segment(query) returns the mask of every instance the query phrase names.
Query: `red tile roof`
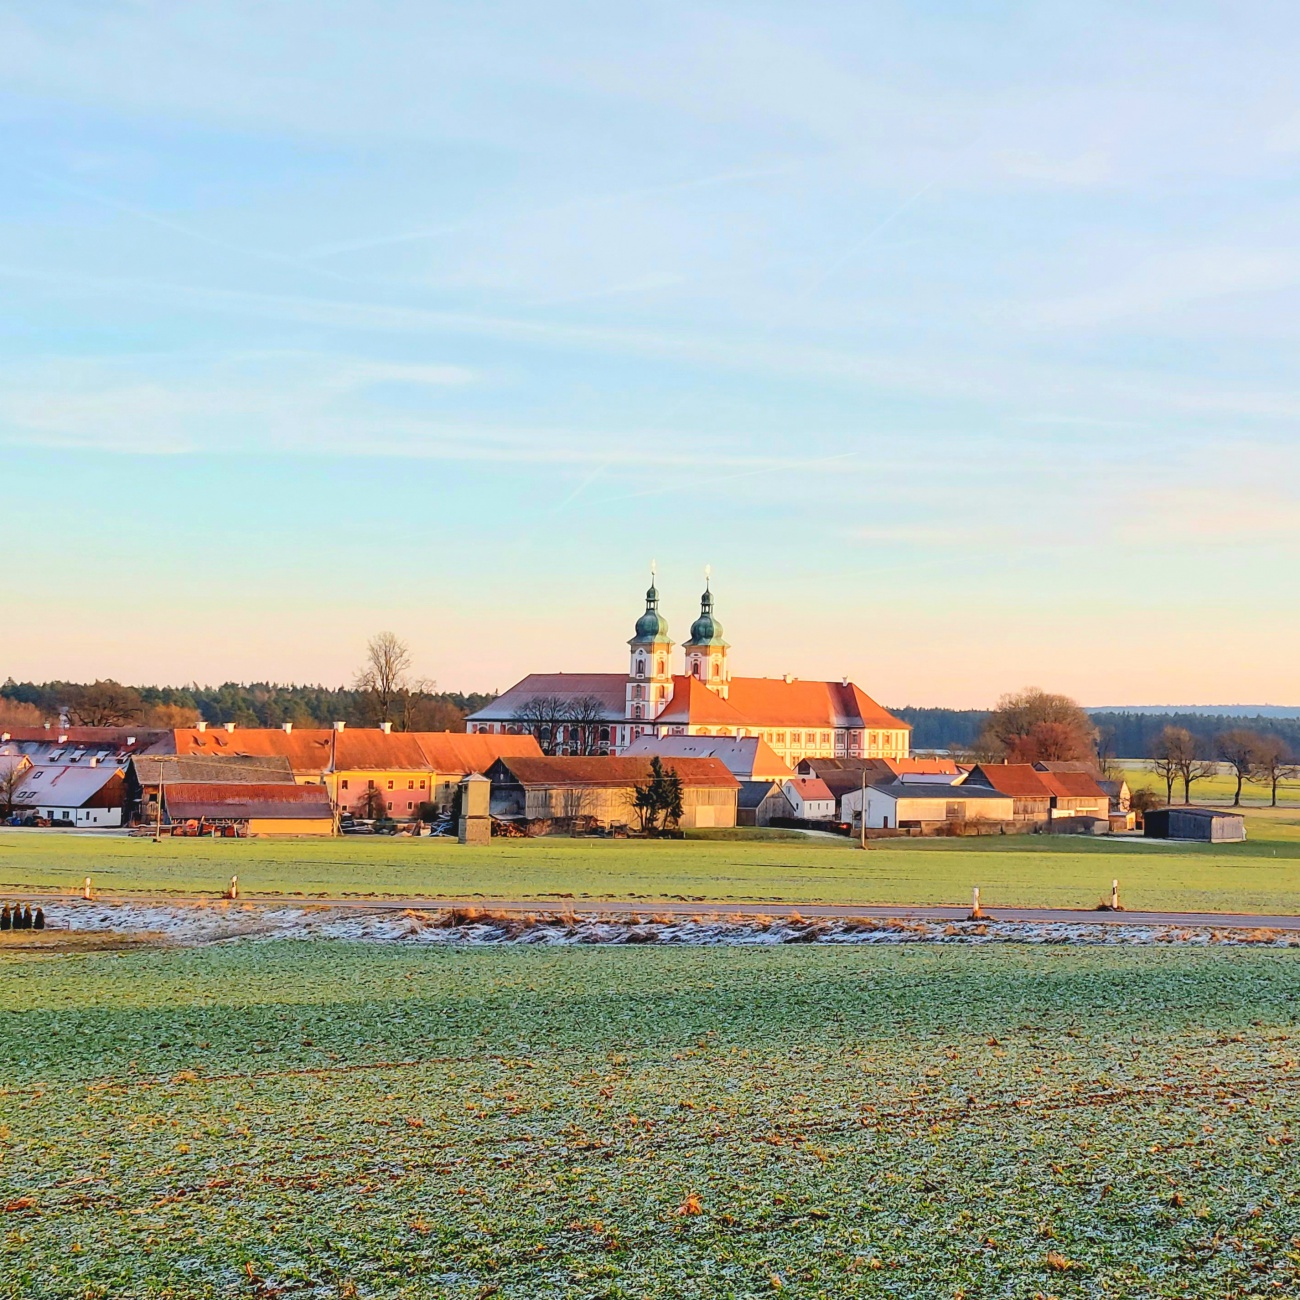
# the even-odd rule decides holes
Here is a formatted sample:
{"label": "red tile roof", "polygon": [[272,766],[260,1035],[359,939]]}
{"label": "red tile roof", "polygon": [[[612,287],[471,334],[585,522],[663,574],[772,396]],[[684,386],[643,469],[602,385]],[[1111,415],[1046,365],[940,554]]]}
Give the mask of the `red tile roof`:
{"label": "red tile roof", "polygon": [[1094,776],[1084,771],[1062,770],[1054,770],[1040,774],[1044,783],[1054,796],[1074,798],[1090,798],[1109,801],[1109,797],[1099,784]]}
{"label": "red tile roof", "polygon": [[730,700],[724,699],[693,676],[673,676],[673,692],[667,707],[652,720],[659,724],[681,724],[723,726],[736,730],[746,725],[749,721]]}
{"label": "red tile roof", "polygon": [[[645,784],[652,778],[651,761],[648,757],[562,757],[507,757],[500,760],[502,766],[521,785],[543,787],[569,785],[626,787]],[[665,771],[675,772],[684,786],[738,788],[740,784],[719,758],[674,758],[662,760]]]}
{"label": "red tile roof", "polygon": [[379,728],[334,729],[272,729],[254,728],[229,730],[221,729],[179,729],[174,732],[176,754],[182,756],[257,756],[286,758],[296,774],[316,776],[331,771],[429,771],[453,774],[484,770],[502,755],[541,755],[534,737],[432,732],[384,732]]}
{"label": "red tile roof", "polygon": [[321,785],[303,785],[212,783],[178,783],[165,788],[165,802],[168,815],[172,820],[211,819],[330,819],[333,814],[328,793]]}
{"label": "red tile roof", "polygon": [[1014,797],[1048,799],[1053,793],[1045,782],[1046,774],[1038,772],[1031,764],[980,764],[975,767],[966,782],[973,785],[986,784],[1000,793]]}
{"label": "red tile roof", "polygon": [[784,784],[788,787],[792,787],[803,801],[834,801],[834,794],[824,781],[818,778],[801,777],[792,779]]}

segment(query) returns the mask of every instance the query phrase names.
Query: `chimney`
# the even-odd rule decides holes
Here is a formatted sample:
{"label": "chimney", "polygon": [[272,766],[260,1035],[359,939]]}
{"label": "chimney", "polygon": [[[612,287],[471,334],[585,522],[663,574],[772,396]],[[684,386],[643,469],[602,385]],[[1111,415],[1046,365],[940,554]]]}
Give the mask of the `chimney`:
{"label": "chimney", "polygon": [[793,676],[789,673],[785,673],[783,676],[783,681],[787,684],[791,684],[794,680]]}
{"label": "chimney", "polygon": [[343,732],[347,724],[343,721],[336,721],[334,724],[334,730],[337,732]]}
{"label": "chimney", "polygon": [[99,760],[97,756],[93,756],[90,760],[90,766],[94,767],[98,766]]}
{"label": "chimney", "polygon": [[386,735],[391,734],[392,726],[391,722],[385,721],[380,724],[381,731]]}
{"label": "chimney", "polygon": [[68,740],[68,733],[62,733],[58,735],[58,744],[66,744]]}
{"label": "chimney", "polygon": [[196,730],[201,733],[206,732],[207,726],[207,721],[200,719],[196,725]]}
{"label": "chimney", "polygon": [[842,686],[846,688],[849,684],[849,679],[846,675],[842,677]]}
{"label": "chimney", "polygon": [[293,722],[285,722],[282,724],[283,730],[287,734],[291,734],[293,729]]}
{"label": "chimney", "polygon": [[5,732],[0,735],[0,743],[8,742],[11,738],[11,733]]}
{"label": "chimney", "polygon": [[224,725],[225,730],[229,733],[234,733],[237,724],[233,722],[226,722]]}

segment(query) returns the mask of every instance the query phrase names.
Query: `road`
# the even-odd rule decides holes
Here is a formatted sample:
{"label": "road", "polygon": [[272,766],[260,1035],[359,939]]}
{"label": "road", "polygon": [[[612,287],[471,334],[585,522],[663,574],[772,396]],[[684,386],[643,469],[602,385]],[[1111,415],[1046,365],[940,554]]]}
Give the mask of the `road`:
{"label": "road", "polygon": [[[661,915],[787,916],[794,912],[807,919],[873,918],[953,922],[969,919],[969,906],[747,903],[700,900],[606,900],[569,898],[507,899],[418,897],[333,897],[283,895],[241,898],[239,902],[261,907],[318,906],[365,911],[437,910],[456,907],[509,912],[572,913],[581,916],[638,916],[645,919]],[[985,920],[1013,922],[1267,929],[1300,932],[1300,915],[1203,912],[1106,911],[1054,908],[1023,908],[986,906]],[[181,907],[217,901],[217,895],[194,896],[96,893],[96,901]],[[54,902],[76,903],[78,895],[48,892],[6,894],[0,901],[37,903],[47,906]]]}

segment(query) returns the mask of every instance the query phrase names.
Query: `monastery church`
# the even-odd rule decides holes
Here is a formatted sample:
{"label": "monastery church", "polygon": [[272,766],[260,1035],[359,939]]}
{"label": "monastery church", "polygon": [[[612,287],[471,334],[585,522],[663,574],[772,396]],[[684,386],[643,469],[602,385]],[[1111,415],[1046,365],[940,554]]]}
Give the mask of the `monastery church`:
{"label": "monastery church", "polygon": [[667,620],[659,611],[659,595],[653,579],[631,640],[628,673],[531,674],[466,720],[469,733],[511,734],[537,730],[543,701],[555,710],[554,752],[621,754],[639,736],[683,735],[761,737],[789,764],[813,757],[906,758],[910,751],[910,725],[889,713],[846,677],[840,682],[805,681],[789,676],[776,679],[731,676],[727,644],[706,582],[699,614],[684,645],[685,672],[675,674]]}

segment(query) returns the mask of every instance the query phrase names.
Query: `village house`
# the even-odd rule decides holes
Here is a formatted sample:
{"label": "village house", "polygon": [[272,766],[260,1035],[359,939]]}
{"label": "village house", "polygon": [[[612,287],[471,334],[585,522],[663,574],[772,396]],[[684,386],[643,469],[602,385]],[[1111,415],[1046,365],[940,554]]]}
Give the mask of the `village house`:
{"label": "village house", "polygon": [[658,589],[652,583],[630,641],[627,673],[532,673],[467,720],[468,731],[477,734],[533,734],[546,750],[562,754],[625,754],[639,737],[750,737],[762,739],[783,763],[791,766],[807,756],[906,758],[910,751],[910,725],[888,712],[847,678],[834,682],[732,676],[722,625],[714,613],[714,597],[707,587],[684,651],[684,672],[676,671],[667,621],[660,611]]}
{"label": "village house", "polygon": [[[550,827],[636,825],[634,801],[636,787],[649,785],[653,775],[649,757],[503,757],[494,762],[486,774],[491,782],[490,808],[492,817],[544,830]],[[677,776],[682,784],[683,812],[679,827],[735,827],[739,783],[717,757],[674,759],[663,766]]]}
{"label": "village house", "polygon": [[21,783],[13,793],[12,799],[15,812],[21,815],[32,815],[55,823],[85,829],[123,826],[126,797],[124,770],[111,762],[101,764],[95,757],[78,766],[67,764],[33,764],[24,771]]}
{"label": "village house", "polygon": [[949,785],[961,779],[963,771],[953,760],[932,758],[858,758],[810,757],[800,760],[796,767],[797,775],[817,777],[830,789],[836,804],[835,817],[843,822],[849,820],[843,815],[842,800],[846,794],[859,790],[864,785],[884,785],[896,782],[931,781]]}
{"label": "village house", "polygon": [[816,821],[834,821],[837,801],[824,781],[814,777],[796,777],[783,782],[782,790],[793,811],[793,817]]}

